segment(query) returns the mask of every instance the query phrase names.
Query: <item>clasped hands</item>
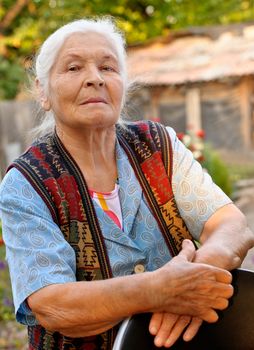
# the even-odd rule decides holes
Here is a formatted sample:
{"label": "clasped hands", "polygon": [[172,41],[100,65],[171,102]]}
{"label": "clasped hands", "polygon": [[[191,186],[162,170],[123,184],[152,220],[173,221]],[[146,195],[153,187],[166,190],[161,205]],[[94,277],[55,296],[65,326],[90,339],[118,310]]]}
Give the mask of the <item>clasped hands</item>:
{"label": "clasped hands", "polygon": [[[157,271],[156,281],[161,278],[162,283],[157,297],[161,300],[161,310],[154,312],[150,320],[149,329],[150,333],[155,336],[154,342],[157,347],[163,346],[168,348],[172,346],[182,333],[185,341],[191,340],[197,333],[203,321],[212,323],[218,321],[218,315],[216,311],[225,309],[228,305],[228,299],[233,295],[232,276],[228,271],[208,265],[194,262],[196,252],[193,244],[190,240],[185,240],[182,247],[182,251],[168,263]],[[168,300],[164,299],[167,292],[167,287],[163,281],[164,273],[170,274],[170,288],[168,288]],[[158,284],[160,285],[160,279]]]}

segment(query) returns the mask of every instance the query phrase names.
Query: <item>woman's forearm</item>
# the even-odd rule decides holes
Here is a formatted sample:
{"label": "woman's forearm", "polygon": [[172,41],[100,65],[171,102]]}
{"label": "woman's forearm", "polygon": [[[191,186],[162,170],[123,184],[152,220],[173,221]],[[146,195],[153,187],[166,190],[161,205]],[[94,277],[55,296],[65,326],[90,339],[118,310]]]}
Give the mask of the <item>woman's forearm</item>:
{"label": "woman's forearm", "polygon": [[194,262],[205,263],[229,270],[229,271],[239,267],[241,264],[249,249],[254,246],[254,234],[247,226],[246,219],[236,206],[229,204],[218,210],[207,222],[201,235],[201,246],[197,251]]}
{"label": "woman's forearm", "polygon": [[87,325],[83,326],[79,325],[74,327],[72,326],[60,325],[57,327],[57,331],[66,336],[74,338],[87,337],[96,335],[104,332],[112,328],[122,321],[122,319],[120,319],[114,322],[99,322],[91,325]]}
{"label": "woman's forearm", "polygon": [[151,307],[149,293],[149,284],[150,276],[148,272],[140,276],[134,275],[99,281],[87,282],[78,282],[50,285],[37,291],[28,298],[28,303],[35,315],[37,319],[46,329],[57,331],[69,336],[72,329],[78,337],[82,334],[87,336],[99,333],[113,326],[124,318],[136,313],[145,312]]}
{"label": "woman's forearm", "polygon": [[47,329],[60,332],[65,335],[77,337],[86,336],[100,333],[133,314],[147,312],[172,312],[180,315],[185,314],[199,317],[209,322],[214,322],[218,319],[215,309],[224,309],[227,305],[227,299],[232,295],[231,276],[229,272],[203,264],[195,264],[191,262],[195,254],[195,249],[191,241],[186,241],[183,246],[183,250],[168,263],[157,271],[99,281],[83,282],[76,282],[50,285],[39,290],[28,297],[28,303],[40,324]]}

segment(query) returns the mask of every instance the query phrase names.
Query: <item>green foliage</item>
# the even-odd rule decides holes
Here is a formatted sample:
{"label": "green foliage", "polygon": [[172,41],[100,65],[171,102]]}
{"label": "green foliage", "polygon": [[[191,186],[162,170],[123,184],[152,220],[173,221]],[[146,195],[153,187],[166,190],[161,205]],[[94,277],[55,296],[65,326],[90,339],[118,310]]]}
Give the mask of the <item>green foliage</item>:
{"label": "green foliage", "polygon": [[1,280],[0,287],[0,322],[14,320],[15,316],[14,315],[14,309],[12,301],[12,295],[8,269],[7,264],[5,260],[5,248],[2,239],[2,233],[1,222],[0,224],[0,282]]}
{"label": "green foliage", "polygon": [[229,196],[232,194],[232,177],[230,177],[226,164],[222,160],[217,152],[208,144],[204,142],[205,132],[202,130],[192,131],[194,130],[189,130],[186,134],[182,133],[177,134],[179,140],[192,152],[193,156],[210,175],[215,183]]}
{"label": "green foliage", "polygon": [[[44,39],[58,27],[74,19],[78,19],[86,16],[103,15],[110,15],[115,17],[119,26],[126,34],[128,44],[133,44],[143,42],[157,36],[167,36],[171,30],[201,25],[224,24],[254,20],[254,0],[208,0],[204,1],[196,0],[97,0],[90,1],[84,0],[75,1],[53,0],[29,0],[25,1],[15,0],[1,0],[0,5],[0,72],[1,76],[0,95],[0,99],[13,97],[17,92],[23,77],[20,70],[24,68],[24,58],[33,55]],[[5,61],[9,62],[8,66]]]}
{"label": "green foliage", "polygon": [[10,61],[3,57],[0,57],[0,77],[1,75],[0,84],[0,99],[14,99],[17,94],[18,93],[20,84],[24,81],[25,77],[24,76],[24,71],[21,66],[18,63]]}
{"label": "green foliage", "polygon": [[205,144],[204,153],[203,151],[204,157],[204,161],[202,161],[202,166],[206,169],[213,179],[213,180],[229,197],[230,195],[231,197],[233,188],[232,183],[227,167],[220,157],[218,153],[214,150],[209,145]]}

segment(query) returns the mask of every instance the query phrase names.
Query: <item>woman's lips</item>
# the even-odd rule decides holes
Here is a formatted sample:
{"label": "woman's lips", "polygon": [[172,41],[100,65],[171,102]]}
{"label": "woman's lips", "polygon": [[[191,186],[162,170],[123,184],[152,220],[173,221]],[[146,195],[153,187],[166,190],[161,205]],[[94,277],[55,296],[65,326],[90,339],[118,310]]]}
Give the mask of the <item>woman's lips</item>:
{"label": "woman's lips", "polygon": [[99,98],[90,98],[81,103],[82,104],[97,103],[103,103],[107,104],[107,101],[105,99],[101,98],[97,97]]}

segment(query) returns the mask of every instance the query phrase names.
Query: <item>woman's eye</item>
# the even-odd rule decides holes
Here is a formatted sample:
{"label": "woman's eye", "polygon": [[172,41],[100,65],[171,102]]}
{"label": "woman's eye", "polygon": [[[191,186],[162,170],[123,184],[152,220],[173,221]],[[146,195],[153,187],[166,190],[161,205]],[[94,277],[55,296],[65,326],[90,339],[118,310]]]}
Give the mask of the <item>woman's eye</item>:
{"label": "woman's eye", "polygon": [[68,71],[74,72],[79,70],[79,67],[75,65],[76,66],[72,66],[68,67]]}
{"label": "woman's eye", "polygon": [[109,66],[102,66],[102,70],[109,71],[115,71],[115,69],[113,67]]}

